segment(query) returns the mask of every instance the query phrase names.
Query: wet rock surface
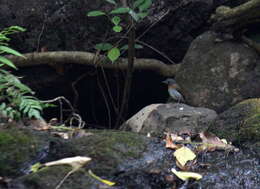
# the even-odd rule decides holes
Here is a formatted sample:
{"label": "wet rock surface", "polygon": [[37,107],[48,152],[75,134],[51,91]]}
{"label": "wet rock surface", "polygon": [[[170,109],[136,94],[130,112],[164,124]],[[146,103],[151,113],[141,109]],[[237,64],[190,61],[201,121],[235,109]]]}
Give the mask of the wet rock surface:
{"label": "wet rock surface", "polygon": [[[171,168],[176,168],[175,161],[171,150],[165,148],[164,143],[161,139],[151,138],[129,132],[105,130],[101,131],[93,130],[89,130],[88,135],[68,140],[56,139],[51,138],[47,155],[42,159],[38,159],[38,162],[44,163],[69,157],[80,156],[87,156],[93,159],[83,167],[68,177],[61,188],[68,189],[75,189],[91,188],[96,189],[109,187],[95,179],[88,174],[89,169],[97,175],[103,178],[116,182],[116,185],[110,188],[120,189],[133,188],[149,188],[153,189],[157,188],[171,188],[174,186],[177,188],[231,188],[234,186],[239,189],[245,188],[256,189],[259,184],[259,177],[256,176],[259,174],[259,152],[252,150],[245,149],[238,153],[218,152],[209,152],[198,155],[197,165],[193,167],[192,171],[203,174],[203,179],[200,181],[184,183],[171,173]],[[28,173],[20,176],[8,175],[2,171],[4,166],[0,164],[1,176],[13,179],[7,183],[0,183],[0,188],[7,189],[38,189],[55,188],[58,184],[71,169],[71,167],[64,165],[45,167],[34,173]],[[6,155],[6,150],[7,146],[1,145],[1,157]],[[26,133],[27,137],[32,137],[30,133]],[[13,162],[6,160],[6,165]],[[1,134],[9,131],[1,130]],[[16,170],[15,165],[11,169]],[[26,152],[20,151],[22,153],[30,154]],[[49,134],[45,133],[45,137]],[[35,156],[30,159],[35,159]],[[35,161],[30,162],[35,164]]]}
{"label": "wet rock surface", "polygon": [[30,165],[34,164],[47,156],[47,152],[49,147],[49,142],[52,141],[52,137],[47,134],[36,132],[29,129],[15,128],[14,125],[11,125],[6,128],[2,125],[0,127],[0,149],[1,153],[0,158],[0,176],[9,176],[13,177],[17,176],[22,175],[28,172]]}

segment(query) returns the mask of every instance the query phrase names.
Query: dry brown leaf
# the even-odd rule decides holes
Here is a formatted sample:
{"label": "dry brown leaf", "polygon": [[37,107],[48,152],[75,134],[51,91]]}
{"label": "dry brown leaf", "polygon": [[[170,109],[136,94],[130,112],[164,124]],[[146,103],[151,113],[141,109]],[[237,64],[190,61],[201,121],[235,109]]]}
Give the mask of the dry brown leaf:
{"label": "dry brown leaf", "polygon": [[166,137],[165,142],[166,140],[166,146],[164,147],[171,149],[175,149],[173,150],[181,148],[183,146],[180,144],[175,144],[172,139],[171,136],[171,134],[170,133],[166,133]]}
{"label": "dry brown leaf", "polygon": [[54,118],[50,119],[50,120],[48,124],[52,126],[57,126],[59,123],[57,118]]}
{"label": "dry brown leaf", "polygon": [[221,140],[215,135],[211,133],[207,132],[202,132],[198,134],[202,140],[202,142],[203,144],[197,147],[197,151],[201,152],[202,151],[207,151],[224,150],[228,150],[235,151],[235,152],[239,150],[240,149],[236,148],[232,145],[228,144],[222,140]]}
{"label": "dry brown leaf", "polygon": [[183,141],[184,139],[176,134],[175,133],[171,133],[170,136],[173,142],[174,141]]}
{"label": "dry brown leaf", "polygon": [[70,133],[64,132],[52,132],[51,134],[54,136],[59,137],[65,139],[66,139],[66,140],[71,138],[69,134]]}
{"label": "dry brown leaf", "polygon": [[46,121],[38,119],[33,119],[35,120],[29,120],[27,123],[31,128],[35,130],[42,131],[48,130],[52,127],[47,123],[46,122]]}
{"label": "dry brown leaf", "polygon": [[189,129],[184,129],[180,131],[179,131],[178,135],[185,135],[192,136],[193,135],[191,130]]}
{"label": "dry brown leaf", "polygon": [[12,181],[12,179],[5,177],[1,177],[0,175],[0,185],[8,185],[8,183]]}

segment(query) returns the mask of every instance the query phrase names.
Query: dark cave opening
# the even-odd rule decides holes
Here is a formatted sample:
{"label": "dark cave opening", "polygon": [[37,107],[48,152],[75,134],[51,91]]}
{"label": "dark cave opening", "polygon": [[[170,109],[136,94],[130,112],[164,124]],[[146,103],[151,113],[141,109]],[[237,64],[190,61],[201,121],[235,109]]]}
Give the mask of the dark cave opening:
{"label": "dark cave opening", "polygon": [[[46,65],[46,66],[31,67],[23,68],[16,72],[15,74],[23,77],[22,81],[33,89],[39,99],[44,100],[52,99],[59,96],[63,96],[70,101],[79,114],[86,123],[86,128],[108,128],[113,129],[117,118],[117,112],[122,98],[125,72],[118,70],[107,70],[87,66],[77,65],[65,65],[65,71],[61,74],[51,67]],[[166,103],[168,96],[167,87],[161,83],[166,78],[149,71],[134,71],[132,86],[130,95],[128,113],[123,119],[126,120],[143,108],[148,105],[156,103]],[[54,103],[58,106],[54,108],[49,108],[44,111],[44,117],[47,121],[54,117],[59,119],[60,113],[59,103]],[[65,112],[64,110],[64,120],[72,111]],[[70,108],[64,103],[63,110]]]}

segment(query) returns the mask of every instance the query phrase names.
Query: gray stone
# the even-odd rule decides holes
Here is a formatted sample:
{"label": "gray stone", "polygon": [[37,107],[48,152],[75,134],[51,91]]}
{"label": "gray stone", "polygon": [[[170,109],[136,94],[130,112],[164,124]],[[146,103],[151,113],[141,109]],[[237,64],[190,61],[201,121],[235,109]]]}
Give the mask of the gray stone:
{"label": "gray stone", "polygon": [[186,100],[190,105],[210,108],[215,110],[221,112],[244,99],[252,97],[260,97],[260,77],[259,73],[260,67],[260,57],[255,51],[244,44],[243,43],[230,40],[220,42],[216,42],[217,36],[214,32],[206,32],[195,39],[191,45],[183,61],[182,65],[175,78],[177,82],[181,87]]}
{"label": "gray stone", "polygon": [[164,131],[174,132],[176,133],[185,131],[195,134],[199,132],[207,130],[208,126],[212,123],[217,116],[216,111],[205,108],[188,106],[187,104],[170,103],[168,104],[153,104],[146,107],[141,110],[135,115],[128,120],[121,128],[125,130],[130,130],[134,132],[143,133],[150,133],[156,135],[162,135]]}

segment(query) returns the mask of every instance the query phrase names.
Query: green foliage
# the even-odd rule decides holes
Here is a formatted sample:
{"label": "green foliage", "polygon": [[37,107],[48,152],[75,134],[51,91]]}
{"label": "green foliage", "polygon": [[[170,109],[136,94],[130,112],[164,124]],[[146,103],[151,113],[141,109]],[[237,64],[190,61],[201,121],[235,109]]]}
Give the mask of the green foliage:
{"label": "green foliage", "polygon": [[[21,82],[18,77],[15,76],[9,72],[4,70],[5,69],[0,69],[0,116],[10,118],[16,120],[18,120],[24,117],[42,119],[41,114],[42,111],[45,106],[44,104],[40,102],[37,98],[33,97],[34,93],[30,88],[22,83]],[[17,69],[15,65],[9,60],[1,55],[8,54],[12,54],[12,55],[24,57],[24,56],[12,48],[8,47],[8,43],[10,39],[8,35],[22,31],[26,30],[22,28],[17,26],[13,26],[8,28],[7,28],[0,32],[0,66],[8,66]]]}
{"label": "green foliage", "polygon": [[[136,44],[134,45],[135,49],[142,49],[144,47],[142,45]],[[127,50],[128,49],[128,45],[125,45],[121,47],[120,50]]]}
{"label": "green foliage", "polygon": [[100,16],[105,15],[106,15],[106,13],[102,11],[92,11],[88,13],[87,16],[92,17]]}
{"label": "green foliage", "polygon": [[113,62],[118,59],[118,58],[120,55],[120,50],[117,48],[115,47],[111,49],[108,51],[108,58]]}
{"label": "green foliage", "polygon": [[124,14],[128,13],[131,9],[127,7],[122,7],[115,9],[110,12],[110,14]]}
{"label": "green foliage", "polygon": [[118,4],[113,0],[106,0],[107,2],[115,5]]}
{"label": "green foliage", "polygon": [[43,108],[42,104],[37,98],[33,97],[34,93],[30,88],[22,83],[21,82],[17,77],[6,71],[2,70],[0,70],[0,103],[1,101],[0,108],[1,116],[6,117],[17,120],[22,118],[23,117],[42,119],[40,114]]}
{"label": "green foliage", "polygon": [[95,49],[103,51],[107,51],[113,48],[113,45],[109,43],[100,43],[95,45]]}
{"label": "green foliage", "polygon": [[[122,19],[119,17],[127,14],[131,16],[131,17],[135,22],[139,22],[147,16],[149,12],[149,8],[150,8],[152,4],[152,0],[134,0],[132,5],[128,7],[120,7],[116,1],[112,0],[104,0],[107,2],[111,4],[116,5],[116,8],[107,13],[99,10],[92,11],[88,12],[87,16],[91,17],[102,16],[106,15],[111,22],[113,24],[112,29],[114,32],[119,33],[123,31],[123,29],[122,25],[120,25]],[[128,46],[118,47],[120,45],[118,45],[114,47],[109,43],[100,43],[95,46],[96,49],[99,50],[103,51],[107,51],[107,56],[111,62],[115,62],[120,56],[121,54],[120,50],[124,50],[128,49]],[[134,48],[142,48],[141,46],[136,44]]]}
{"label": "green foliage", "polygon": [[11,54],[18,56],[24,57],[23,56],[23,55],[13,49],[12,49],[8,47],[8,42],[10,41],[10,37],[9,39],[8,35],[23,31],[25,31],[25,29],[18,26],[12,26],[7,28],[6,28],[2,31],[0,33],[0,67],[4,65],[11,67],[15,69],[16,69],[15,65],[9,60],[1,55],[2,54],[6,53]]}

